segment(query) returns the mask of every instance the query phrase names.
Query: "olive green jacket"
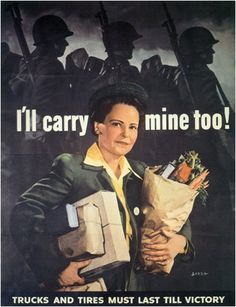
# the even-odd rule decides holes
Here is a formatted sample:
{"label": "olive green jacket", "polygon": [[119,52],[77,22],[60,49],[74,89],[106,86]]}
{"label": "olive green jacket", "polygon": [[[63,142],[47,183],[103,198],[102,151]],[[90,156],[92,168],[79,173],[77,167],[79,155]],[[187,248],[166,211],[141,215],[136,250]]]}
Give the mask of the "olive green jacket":
{"label": "olive green jacket", "polygon": [[[48,176],[42,179],[36,183],[21,196],[11,215],[11,231],[14,239],[19,249],[23,254],[27,263],[31,268],[40,283],[48,288],[57,288],[56,280],[59,274],[69,265],[69,260],[65,258],[59,249],[57,242],[57,237],[50,234],[47,229],[45,220],[48,213],[59,206],[64,206],[68,203],[73,203],[100,190],[114,191],[111,180],[103,167],[96,167],[87,165],[83,162],[84,158],[81,154],[63,154],[54,161],[51,171]],[[133,278],[129,278],[132,270],[132,276],[136,276],[133,271],[138,248],[138,244],[139,228],[142,222],[142,214],[136,215],[133,214],[134,208],[141,206],[141,196],[142,180],[136,176],[132,171],[124,179],[123,188],[129,210],[133,232],[133,237],[130,250],[131,260],[129,266],[125,268],[126,280],[126,289],[130,289],[135,290],[136,286],[132,286]],[[141,162],[128,160],[134,172],[143,178],[146,165]],[[181,230],[181,233],[191,241],[191,228],[187,222]],[[120,213],[123,226],[125,225],[125,215],[123,207],[118,199]],[[113,280],[121,275],[119,269],[116,276],[112,269],[110,278]],[[185,258],[192,258],[192,248],[190,253]],[[124,284],[119,288],[124,290]],[[111,284],[108,279],[107,285]]]}

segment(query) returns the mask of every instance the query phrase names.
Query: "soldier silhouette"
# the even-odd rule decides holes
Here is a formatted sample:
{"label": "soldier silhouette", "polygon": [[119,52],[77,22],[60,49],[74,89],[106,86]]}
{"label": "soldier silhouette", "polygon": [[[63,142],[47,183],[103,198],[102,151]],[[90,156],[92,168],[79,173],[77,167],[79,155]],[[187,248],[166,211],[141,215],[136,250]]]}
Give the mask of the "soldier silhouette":
{"label": "soldier silhouette", "polygon": [[18,133],[18,138],[21,138],[21,143],[16,151],[19,150],[19,167],[24,170],[25,176],[23,181],[27,186],[45,173],[54,157],[62,152],[67,151],[69,146],[65,133],[47,132],[43,131],[41,118],[45,115],[58,115],[71,114],[71,101],[69,80],[66,75],[63,65],[58,58],[63,55],[68,44],[65,37],[73,35],[62,18],[54,15],[45,15],[38,18],[33,25],[32,33],[34,41],[35,48],[31,54],[31,67],[33,78],[33,83],[23,58],[21,61],[18,74],[9,82],[12,90],[21,102],[21,106],[25,106],[30,109],[36,109],[37,115],[37,132],[32,132]]}
{"label": "soldier silhouette", "polygon": [[103,32],[103,39],[106,51],[110,48],[112,54],[112,58],[108,56],[105,61],[100,73],[100,76],[108,75],[107,80],[108,83],[114,83],[118,81],[131,81],[139,83],[141,80],[138,69],[134,66],[130,66],[129,60],[132,59],[134,47],[134,41],[142,37],[135,29],[130,23],[122,21],[118,21],[110,24],[109,23],[107,37],[106,41]]}
{"label": "soldier silhouette", "polygon": [[57,59],[63,55],[68,44],[65,38],[74,34],[68,28],[65,22],[60,17],[53,15],[46,15],[37,19],[33,26],[32,32],[34,41],[35,48],[31,55],[31,62],[34,82],[31,82],[30,78],[23,60],[18,74],[15,79],[11,81],[11,86],[15,93],[20,94],[23,98],[24,105],[36,107],[39,114],[42,114],[56,112],[62,113],[69,107],[66,102],[68,98],[69,83],[66,77],[62,63]]}
{"label": "soldier silhouette", "polygon": [[106,40],[103,32],[103,40],[107,54],[109,52],[113,56],[108,56],[104,61],[93,56],[89,56],[84,48],[77,49],[67,56],[66,63],[66,69],[68,74],[71,78],[74,96],[74,100],[79,104],[80,113],[87,112],[88,105],[87,107],[88,100],[92,93],[93,92],[107,84],[112,84],[121,81],[130,81],[138,83],[142,81],[137,67],[130,65],[129,61],[132,57],[134,46],[133,42],[142,37],[129,22],[117,21],[109,24],[106,28]]}
{"label": "soldier silhouette", "polygon": [[[92,94],[97,90],[109,84],[114,84],[121,81],[127,81],[142,84],[142,80],[138,69],[134,66],[130,65],[129,61],[132,57],[134,48],[134,41],[142,37],[129,22],[118,21],[107,24],[106,31],[106,39],[103,32],[103,40],[108,56],[104,61],[93,56],[89,56],[84,48],[77,49],[67,56],[66,63],[66,71],[71,80],[74,105],[77,113],[82,114],[88,114],[88,101]],[[73,143],[75,147],[79,147],[81,151],[84,151],[92,141],[92,134],[86,133],[86,139],[75,134]]]}
{"label": "soldier silhouette", "polygon": [[[208,222],[210,221],[212,230],[216,230],[222,234],[226,228],[230,225],[230,216],[232,212],[229,183],[234,181],[234,150],[232,144],[233,142],[228,133],[222,129],[218,131],[210,129],[208,130],[201,130],[197,133],[189,134],[184,132],[176,131],[174,134],[162,132],[152,141],[163,162],[162,157],[170,159],[171,154],[193,149],[197,151],[207,167],[210,169],[209,181],[210,179],[208,209]],[[195,103],[195,108],[201,112],[210,114],[219,113],[224,117],[224,106],[230,107],[230,121],[231,129],[228,131],[234,133],[234,114],[220,85],[213,71],[207,66],[213,62],[214,51],[213,46],[220,41],[217,41],[209,30],[203,27],[193,27],[186,30],[180,35],[179,42],[179,46],[187,72],[191,88]],[[150,108],[152,113],[156,113],[164,106],[168,109],[168,113],[190,113],[190,117],[193,109],[183,75],[178,67],[163,65],[159,56],[156,55],[142,62],[141,76],[146,80],[151,100]],[[225,216],[226,223],[219,223],[220,216]],[[165,138],[168,145],[171,150],[163,146]],[[198,222],[208,225],[203,219],[199,218]],[[216,222],[219,226],[215,229]]]}
{"label": "soldier silhouette", "polygon": [[[179,41],[179,47],[185,63],[187,67],[192,90],[196,105],[201,111],[212,114],[217,112],[224,113],[223,109],[228,103],[218,80],[213,71],[207,66],[213,63],[215,51],[212,47],[220,41],[215,39],[211,32],[207,29],[203,27],[193,27],[184,31],[181,35]],[[177,82],[181,100],[186,104],[188,100],[182,78],[180,75]]]}
{"label": "soldier silhouette", "polygon": [[[234,148],[232,135],[234,135],[234,113],[215,74],[208,66],[214,62],[214,51],[213,46],[220,41],[215,39],[211,32],[207,29],[203,27],[192,27],[182,33],[179,40],[179,47],[188,69],[188,73],[191,86],[197,109],[202,113],[207,113],[212,115],[219,112],[224,120],[224,108],[229,106],[230,112],[230,119],[229,117],[230,130],[224,130],[224,124],[222,130],[215,130],[211,129],[201,132],[193,138],[196,147],[211,170],[211,185],[209,188],[209,204],[214,205],[218,216],[215,217],[218,218],[223,214],[229,218],[232,208],[230,208],[230,191],[229,187],[230,182],[234,182]],[[181,73],[177,79],[177,87],[182,102],[186,106],[188,99],[186,92],[186,88],[183,83],[183,78]]]}

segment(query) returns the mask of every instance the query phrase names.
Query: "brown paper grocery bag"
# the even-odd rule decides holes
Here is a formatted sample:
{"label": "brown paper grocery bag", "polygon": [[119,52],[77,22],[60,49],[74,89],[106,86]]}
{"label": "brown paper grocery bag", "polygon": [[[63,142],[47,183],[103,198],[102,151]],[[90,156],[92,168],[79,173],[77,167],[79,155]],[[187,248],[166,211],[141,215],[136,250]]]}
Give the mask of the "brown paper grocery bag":
{"label": "brown paper grocery bag", "polygon": [[155,262],[146,260],[146,256],[142,252],[146,249],[143,247],[145,243],[154,243],[157,239],[161,242],[164,243],[182,228],[192,210],[195,197],[196,197],[197,193],[196,191],[191,189],[188,185],[184,184],[168,179],[167,179],[155,174],[155,169],[151,169],[147,168],[145,171],[142,193],[142,211],[144,214],[144,222],[141,231],[141,240],[140,259],[145,269],[153,273],[162,271],[168,273],[170,272],[173,265],[172,263],[164,267],[156,264]]}

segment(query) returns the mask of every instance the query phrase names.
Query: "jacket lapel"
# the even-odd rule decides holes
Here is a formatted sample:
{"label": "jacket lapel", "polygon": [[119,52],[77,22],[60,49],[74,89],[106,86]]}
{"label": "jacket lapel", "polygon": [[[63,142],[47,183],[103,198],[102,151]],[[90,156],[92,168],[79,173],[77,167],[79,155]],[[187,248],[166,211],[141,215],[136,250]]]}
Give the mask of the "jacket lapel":
{"label": "jacket lapel", "polygon": [[105,169],[101,166],[94,166],[86,164],[82,162],[82,167],[83,169],[93,171],[97,173],[97,177],[102,186],[104,190],[113,191],[114,191],[114,188],[108,174],[106,173]]}

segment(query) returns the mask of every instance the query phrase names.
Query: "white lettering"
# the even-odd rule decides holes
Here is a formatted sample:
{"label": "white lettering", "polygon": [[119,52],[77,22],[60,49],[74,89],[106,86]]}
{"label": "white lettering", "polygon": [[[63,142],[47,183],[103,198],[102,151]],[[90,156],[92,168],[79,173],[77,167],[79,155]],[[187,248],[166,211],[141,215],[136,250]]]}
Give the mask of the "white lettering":
{"label": "white lettering", "polygon": [[89,116],[87,115],[83,116],[79,116],[79,118],[81,129],[80,136],[84,136],[86,134],[88,123]]}
{"label": "white lettering", "polygon": [[44,116],[43,119],[43,130],[46,132],[50,132],[52,130],[52,126],[50,125],[49,125],[52,121],[52,120],[51,116],[47,115],[48,116]]}

